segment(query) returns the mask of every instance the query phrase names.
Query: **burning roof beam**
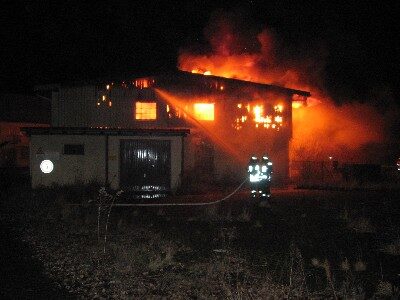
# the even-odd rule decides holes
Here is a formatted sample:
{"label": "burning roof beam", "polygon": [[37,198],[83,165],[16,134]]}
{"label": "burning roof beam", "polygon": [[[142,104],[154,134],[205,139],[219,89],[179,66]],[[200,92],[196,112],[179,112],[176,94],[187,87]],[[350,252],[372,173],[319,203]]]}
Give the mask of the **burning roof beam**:
{"label": "burning roof beam", "polygon": [[310,92],[283,87],[269,84],[259,83],[251,81],[248,81],[236,79],[224,77],[221,77],[213,75],[204,75],[200,73],[196,73],[184,71],[178,71],[178,72],[188,76],[199,77],[199,76],[209,78],[213,78],[216,80],[221,80],[227,82],[234,82],[238,84],[242,84],[251,85],[255,87],[261,88],[265,88],[271,91],[274,91],[291,95],[296,95],[301,96],[306,98],[311,96]]}

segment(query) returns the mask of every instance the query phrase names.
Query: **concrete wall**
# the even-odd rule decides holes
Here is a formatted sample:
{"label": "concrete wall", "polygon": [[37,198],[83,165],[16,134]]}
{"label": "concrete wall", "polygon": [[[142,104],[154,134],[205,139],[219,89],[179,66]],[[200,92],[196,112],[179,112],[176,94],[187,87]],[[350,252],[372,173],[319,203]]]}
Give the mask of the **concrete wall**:
{"label": "concrete wall", "polygon": [[[30,153],[31,161],[30,165],[31,169],[32,187],[47,186],[54,184],[66,185],[80,183],[99,182],[97,183],[104,184],[106,180],[106,163],[105,159],[106,151],[106,136],[102,135],[32,135]],[[179,187],[181,182],[182,150],[182,137],[178,136],[155,137],[131,136],[108,136],[108,182],[113,189],[119,189],[120,163],[120,140],[125,139],[146,139],[171,140],[171,188],[173,192]],[[83,144],[85,149],[85,155],[67,155],[63,154],[63,150],[64,144]],[[54,164],[54,171],[46,175],[40,171],[40,163],[45,159],[50,159]]]}
{"label": "concrete wall", "polygon": [[[49,186],[53,183],[63,185],[78,183],[88,183],[92,181],[103,183],[105,182],[105,136],[68,135],[32,135],[30,143],[30,164],[32,183],[32,187],[37,187],[42,185]],[[85,155],[64,155],[63,150],[64,144],[84,144]],[[45,159],[50,159],[54,164],[54,168],[53,172],[46,174],[42,173],[40,169],[40,162]]]}

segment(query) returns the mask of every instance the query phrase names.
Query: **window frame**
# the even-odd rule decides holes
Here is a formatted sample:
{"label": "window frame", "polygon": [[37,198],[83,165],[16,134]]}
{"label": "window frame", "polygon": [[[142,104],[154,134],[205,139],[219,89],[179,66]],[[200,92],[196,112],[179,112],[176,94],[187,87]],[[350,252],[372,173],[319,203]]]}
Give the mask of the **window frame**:
{"label": "window frame", "polygon": [[[140,121],[138,122],[147,121],[156,121],[158,116],[157,117],[158,106],[156,101],[135,101],[134,108],[134,115],[135,121]],[[154,105],[154,107],[147,108],[147,112],[145,107],[140,107],[140,106],[144,104],[150,106],[150,105]],[[152,117],[154,112],[154,118],[146,118],[146,116],[148,117]],[[138,116],[142,116],[139,119]]]}
{"label": "window frame", "polygon": [[84,144],[63,144],[63,155],[85,155],[85,149]]}

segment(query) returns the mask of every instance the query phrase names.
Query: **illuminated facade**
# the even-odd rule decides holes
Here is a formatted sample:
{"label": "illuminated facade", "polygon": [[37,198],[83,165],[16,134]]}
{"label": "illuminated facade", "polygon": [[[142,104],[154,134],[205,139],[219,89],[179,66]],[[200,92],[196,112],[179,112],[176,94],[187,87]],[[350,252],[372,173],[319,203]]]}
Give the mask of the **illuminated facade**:
{"label": "illuminated facade", "polygon": [[231,180],[240,180],[246,172],[246,164],[251,154],[263,155],[266,151],[274,162],[276,178],[283,180],[288,177],[289,158],[289,144],[292,134],[292,105],[303,105],[310,95],[308,92],[290,89],[272,85],[262,84],[214,76],[203,72],[187,72],[177,71],[175,72],[117,82],[65,84],[53,91],[52,106],[52,126],[59,127],[112,128],[143,129],[189,129],[190,133],[186,139],[183,154],[184,160],[183,174],[187,176],[195,174],[196,178],[212,178],[212,182]]}
{"label": "illuminated facade", "polygon": [[24,129],[30,138],[31,147],[30,152],[31,159],[30,164],[30,170],[32,187],[50,186],[54,184],[67,185],[90,183],[97,183],[109,186],[114,189],[122,189],[126,192],[145,193],[155,196],[167,192],[175,191],[180,187],[183,164],[182,150],[185,136],[190,132],[188,130],[132,129],[111,129],[51,127],[49,128],[28,128]]}

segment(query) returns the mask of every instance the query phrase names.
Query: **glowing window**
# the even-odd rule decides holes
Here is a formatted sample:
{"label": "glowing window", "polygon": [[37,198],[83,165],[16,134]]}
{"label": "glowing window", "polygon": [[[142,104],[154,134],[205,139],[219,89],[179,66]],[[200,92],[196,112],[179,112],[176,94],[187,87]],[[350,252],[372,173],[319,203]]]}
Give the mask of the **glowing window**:
{"label": "glowing window", "polygon": [[197,120],[213,121],[214,119],[214,103],[195,103],[194,106],[194,115]]}
{"label": "glowing window", "polygon": [[146,78],[140,78],[142,79],[138,79],[134,81],[133,82],[133,83],[136,88],[143,89],[151,87],[154,83],[154,79]]}
{"label": "glowing window", "polygon": [[138,120],[156,120],[157,116],[157,106],[155,102],[136,102],[135,105],[135,119]]}

